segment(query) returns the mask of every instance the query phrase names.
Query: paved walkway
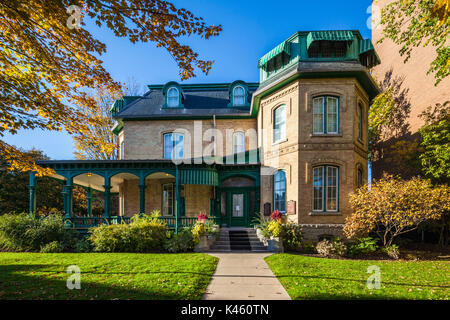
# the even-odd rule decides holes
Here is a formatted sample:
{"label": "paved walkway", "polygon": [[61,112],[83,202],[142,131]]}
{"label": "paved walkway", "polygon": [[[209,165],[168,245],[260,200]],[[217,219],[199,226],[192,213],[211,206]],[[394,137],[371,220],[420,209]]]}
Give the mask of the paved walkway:
{"label": "paved walkway", "polygon": [[272,253],[232,253],[209,253],[220,259],[215,272],[209,284],[203,297],[204,300],[290,300],[289,296],[284,288],[263,259]]}

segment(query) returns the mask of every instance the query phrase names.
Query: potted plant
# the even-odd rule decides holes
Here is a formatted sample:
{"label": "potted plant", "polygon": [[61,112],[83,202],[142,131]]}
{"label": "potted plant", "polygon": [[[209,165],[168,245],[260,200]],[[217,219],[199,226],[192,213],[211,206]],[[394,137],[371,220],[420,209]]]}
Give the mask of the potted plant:
{"label": "potted plant", "polygon": [[277,210],[276,210],[270,215],[271,220],[268,224],[267,226],[267,230],[270,235],[271,235],[270,239],[267,240],[268,250],[270,251],[279,252],[283,252],[284,250],[281,238],[282,230],[283,226],[282,225],[282,214]]}

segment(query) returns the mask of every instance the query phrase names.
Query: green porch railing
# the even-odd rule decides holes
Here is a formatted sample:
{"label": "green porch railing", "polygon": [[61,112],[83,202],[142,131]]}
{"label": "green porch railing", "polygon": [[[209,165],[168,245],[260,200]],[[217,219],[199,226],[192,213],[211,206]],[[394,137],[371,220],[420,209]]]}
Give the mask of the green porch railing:
{"label": "green porch railing", "polygon": [[[65,223],[67,228],[82,229],[86,229],[104,224],[111,224],[130,223],[131,217],[114,216],[109,218],[101,217],[73,217],[65,219]],[[194,226],[198,219],[197,217],[180,217],[181,227],[190,227]],[[171,228],[175,228],[176,218],[174,217],[160,217],[158,218],[166,223],[167,227]],[[205,223],[212,224],[218,224],[220,218],[216,217],[209,217]]]}

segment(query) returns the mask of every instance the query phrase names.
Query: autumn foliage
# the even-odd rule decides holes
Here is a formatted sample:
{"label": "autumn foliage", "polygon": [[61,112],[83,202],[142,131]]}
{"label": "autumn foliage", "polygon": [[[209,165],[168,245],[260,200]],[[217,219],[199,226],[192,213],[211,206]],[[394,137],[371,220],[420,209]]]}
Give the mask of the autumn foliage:
{"label": "autumn foliage", "polygon": [[391,246],[396,236],[416,229],[422,223],[429,220],[435,220],[439,219],[450,210],[450,189],[447,185],[437,186],[433,186],[430,181],[417,177],[410,180],[403,180],[390,176],[386,176],[381,179],[373,183],[369,190],[366,186],[359,189],[353,194],[350,195],[350,202],[354,210],[354,214],[347,218],[344,227],[344,232],[348,239],[366,235],[370,232],[376,233],[381,240],[384,246]]}
{"label": "autumn foliage", "polygon": [[[193,35],[206,39],[219,34],[221,26],[207,25],[202,18],[194,16],[189,10],[176,8],[171,2],[156,0],[103,0],[99,1],[65,0],[46,1],[36,0],[1,0],[0,8],[0,138],[6,134],[15,134],[22,129],[39,129],[53,131],[65,130],[70,134],[82,132],[98,124],[96,119],[81,111],[84,108],[95,108],[95,100],[87,94],[87,90],[107,90],[114,93],[120,90],[120,86],[103,66],[100,56],[106,52],[106,45],[92,35],[85,27],[88,18],[98,26],[110,29],[118,37],[127,38],[131,43],[142,42],[152,42],[170,53],[179,67],[181,80],[195,76],[195,68],[208,74],[213,61],[200,59],[198,54],[188,46],[181,43],[181,40]],[[14,170],[37,171],[38,175],[49,174],[49,170],[38,167],[28,155],[0,140],[0,152]],[[78,18],[73,18],[73,12],[67,11],[72,4],[79,8]]]}

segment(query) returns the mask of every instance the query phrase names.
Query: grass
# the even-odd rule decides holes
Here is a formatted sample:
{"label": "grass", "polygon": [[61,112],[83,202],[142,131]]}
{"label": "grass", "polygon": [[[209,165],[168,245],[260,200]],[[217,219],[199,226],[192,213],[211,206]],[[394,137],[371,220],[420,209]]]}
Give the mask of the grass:
{"label": "grass", "polygon": [[[31,253],[0,253],[0,299],[147,299],[200,299],[204,292],[216,267],[218,259],[209,255],[193,253],[179,254],[157,254],[99,253],[75,254],[67,253],[53,254]],[[69,265],[77,265],[81,272],[81,289],[69,290],[66,286],[67,279],[71,275],[66,272]]]}
{"label": "grass", "polygon": [[[421,299],[450,299],[450,261],[407,261],[351,260],[329,259],[289,254],[276,254],[265,258],[266,262],[285,288],[292,299]],[[381,289],[367,289],[366,281],[371,274],[367,273],[367,268],[372,265],[380,267],[381,283]]]}

